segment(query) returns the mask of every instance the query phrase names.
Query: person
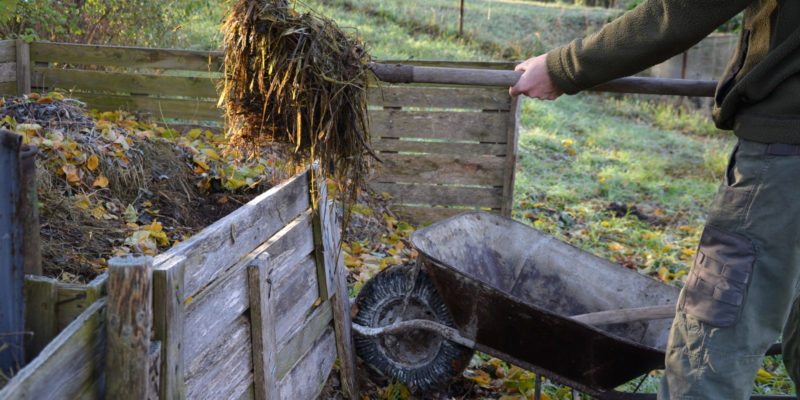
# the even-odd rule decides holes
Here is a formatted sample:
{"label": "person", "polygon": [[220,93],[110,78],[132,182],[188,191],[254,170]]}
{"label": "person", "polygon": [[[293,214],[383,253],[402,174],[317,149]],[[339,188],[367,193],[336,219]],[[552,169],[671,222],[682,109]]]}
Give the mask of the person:
{"label": "person", "polygon": [[515,68],[524,74],[508,92],[514,97],[521,94],[550,101],[564,94],[573,94],[612,79],[630,75],[686,50],[743,10],[744,12],[738,45],[722,79],[718,83],[714,99],[713,119],[719,128],[733,131],[738,138],[699,242],[696,258],[680,295],[666,351],[665,372],[659,386],[658,399],[747,399],[751,393],[754,379],[766,349],[782,335],[783,360],[794,383],[800,378],[800,305],[797,300],[800,277],[800,93],[800,2],[791,0],[646,0],[596,33],[522,62]]}

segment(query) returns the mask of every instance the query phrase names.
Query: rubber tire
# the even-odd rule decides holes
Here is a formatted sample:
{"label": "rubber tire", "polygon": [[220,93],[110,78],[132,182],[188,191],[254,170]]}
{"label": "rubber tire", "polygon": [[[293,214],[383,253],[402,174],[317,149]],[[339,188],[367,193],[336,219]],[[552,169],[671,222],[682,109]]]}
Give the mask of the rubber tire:
{"label": "rubber tire", "polygon": [[[398,357],[397,350],[387,347],[388,338],[366,338],[355,335],[355,345],[357,354],[366,362],[387,375],[404,383],[409,387],[427,390],[442,386],[461,374],[468,364],[474,352],[473,350],[442,338],[434,333],[426,331],[415,331],[404,335],[413,335],[427,337],[432,344],[421,360],[411,365]],[[357,311],[352,321],[362,326],[373,327],[386,326],[388,322],[380,322],[381,316],[390,307],[397,307],[397,301],[402,302],[410,287],[412,265],[404,265],[386,269],[371,279],[363,286],[356,299],[354,307]],[[454,327],[453,321],[427,272],[420,267],[409,303],[415,304],[417,309],[426,308],[424,318],[436,321],[450,327]],[[399,340],[411,340],[408,336],[398,335],[407,338]]]}

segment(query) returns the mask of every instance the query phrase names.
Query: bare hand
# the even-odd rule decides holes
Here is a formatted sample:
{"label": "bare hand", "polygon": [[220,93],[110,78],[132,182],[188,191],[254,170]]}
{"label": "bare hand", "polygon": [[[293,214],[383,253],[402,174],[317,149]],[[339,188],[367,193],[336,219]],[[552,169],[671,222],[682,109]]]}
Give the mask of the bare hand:
{"label": "bare hand", "polygon": [[547,71],[546,62],[546,54],[528,59],[515,67],[515,71],[524,71],[518,82],[508,90],[511,96],[516,96],[520,94],[524,94],[530,97],[545,100],[553,100],[564,94],[552,81]]}

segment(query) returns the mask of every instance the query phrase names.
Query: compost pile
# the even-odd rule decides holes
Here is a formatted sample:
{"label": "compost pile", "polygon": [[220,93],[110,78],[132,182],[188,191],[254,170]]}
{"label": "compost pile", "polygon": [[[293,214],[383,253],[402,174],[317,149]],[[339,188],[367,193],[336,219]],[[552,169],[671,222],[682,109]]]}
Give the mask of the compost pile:
{"label": "compost pile", "polygon": [[362,186],[369,164],[369,154],[366,109],[366,79],[364,66],[368,58],[359,42],[345,34],[333,21],[315,13],[298,13],[283,0],[237,0],[232,6],[224,25],[224,80],[219,103],[225,110],[228,136],[232,149],[257,154],[264,145],[271,142],[281,143],[285,158],[299,164],[318,162],[322,176],[332,177],[345,199],[354,202],[357,188]]}
{"label": "compost pile", "polygon": [[143,121],[125,112],[89,112],[81,102],[58,93],[28,95],[24,97],[0,99],[0,127],[24,136],[24,141],[40,148],[36,158],[36,183],[40,212],[42,262],[45,274],[65,282],[85,283],[104,271],[108,259],[116,255],[135,254],[155,255],[162,252],[234,210],[283,178],[277,167],[281,162],[274,153],[240,163],[222,155],[226,141],[223,134],[195,129],[183,133]]}

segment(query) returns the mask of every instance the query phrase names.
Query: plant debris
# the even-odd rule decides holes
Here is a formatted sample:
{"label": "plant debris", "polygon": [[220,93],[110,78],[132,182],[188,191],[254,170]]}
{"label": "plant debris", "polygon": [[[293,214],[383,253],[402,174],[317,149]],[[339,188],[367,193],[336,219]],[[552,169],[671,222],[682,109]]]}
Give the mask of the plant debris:
{"label": "plant debris", "polygon": [[283,0],[238,0],[232,6],[224,25],[224,84],[218,104],[226,110],[227,134],[232,149],[257,153],[265,143],[274,142],[281,143],[285,158],[299,164],[318,161],[322,176],[333,177],[347,203],[355,200],[357,188],[362,186],[369,166],[369,137],[367,129],[366,74],[364,66],[368,58],[360,42],[341,31],[334,21],[312,12],[299,14]]}

